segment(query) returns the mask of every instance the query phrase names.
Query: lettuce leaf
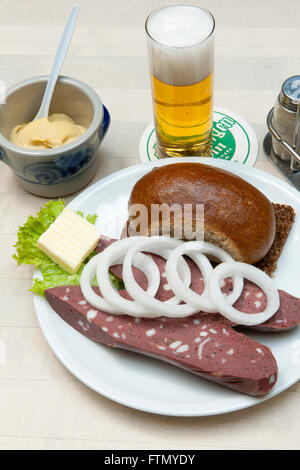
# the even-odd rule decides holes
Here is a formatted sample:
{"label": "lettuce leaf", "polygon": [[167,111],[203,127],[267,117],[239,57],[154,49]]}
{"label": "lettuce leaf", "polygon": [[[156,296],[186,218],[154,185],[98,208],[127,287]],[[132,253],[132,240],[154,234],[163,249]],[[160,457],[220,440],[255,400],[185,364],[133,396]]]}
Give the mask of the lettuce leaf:
{"label": "lettuce leaf", "polygon": [[17,261],[18,265],[25,264],[32,264],[36,267],[47,267],[55,264],[50,258],[38,249],[37,242],[39,238],[49,227],[63,210],[65,206],[64,200],[60,199],[56,201],[50,201],[43,206],[37,214],[36,216],[29,216],[27,221],[23,226],[19,227],[17,234],[17,243],[13,246],[16,247],[16,252],[12,257]]}
{"label": "lettuce leaf", "polygon": [[[39,238],[49,227],[55,220],[65,207],[64,199],[60,199],[55,201],[50,201],[43,206],[39,211],[36,216],[29,216],[27,221],[24,225],[19,227],[17,235],[17,241],[15,245],[16,251],[13,257],[19,265],[24,264],[31,264],[40,269],[43,278],[34,278],[33,285],[30,290],[36,294],[43,295],[45,290],[52,287],[78,285],[80,284],[80,276],[85,264],[97,253],[95,251],[86,259],[77,273],[73,274],[69,274],[62,268],[55,263],[37,247],[37,242]],[[118,290],[124,288],[123,282],[110,272],[111,281]],[[85,218],[94,225],[97,218],[97,214],[89,214]],[[81,211],[77,211],[78,215],[85,217]]]}

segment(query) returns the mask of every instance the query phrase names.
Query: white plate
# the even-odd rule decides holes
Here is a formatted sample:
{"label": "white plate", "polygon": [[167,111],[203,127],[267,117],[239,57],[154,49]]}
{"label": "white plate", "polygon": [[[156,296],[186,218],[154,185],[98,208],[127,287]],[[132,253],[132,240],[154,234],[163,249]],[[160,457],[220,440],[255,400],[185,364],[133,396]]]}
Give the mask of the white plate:
{"label": "white plate", "polygon": [[[34,304],[41,328],[50,346],[67,369],[90,388],[113,400],[133,408],[159,414],[181,416],[198,416],[211,415],[229,412],[258,404],[278,394],[299,380],[300,376],[300,327],[286,333],[251,333],[251,336],[271,348],[277,360],[279,368],[279,378],[277,384],[267,396],[260,398],[250,397],[224,388],[157,360],[101,345],[83,336],[67,324],[53,311],[44,298],[34,295]],[[122,170],[103,179],[87,189],[74,199],[69,206],[73,210],[99,214],[97,225],[103,234],[118,237],[127,215],[126,206],[131,189],[137,180],[154,167],[183,159],[169,159],[136,165]],[[242,166],[238,164],[210,159],[204,161],[213,166],[226,169],[240,176],[258,188],[272,201],[289,204],[293,206],[297,214],[300,214],[300,204],[299,193],[287,184],[268,174],[256,169]],[[300,298],[300,220],[298,215],[279,261],[275,277],[277,286]],[[200,162],[198,158],[185,158],[184,161]]]}

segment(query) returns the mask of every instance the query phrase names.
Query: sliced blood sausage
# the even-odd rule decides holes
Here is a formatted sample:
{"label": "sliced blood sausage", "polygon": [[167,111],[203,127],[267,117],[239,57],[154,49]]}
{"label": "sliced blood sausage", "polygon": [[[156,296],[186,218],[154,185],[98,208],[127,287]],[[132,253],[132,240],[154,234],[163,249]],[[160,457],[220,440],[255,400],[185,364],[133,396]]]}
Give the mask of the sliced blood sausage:
{"label": "sliced blood sausage", "polygon": [[131,350],[163,360],[212,381],[237,391],[251,395],[263,395],[270,391],[276,382],[277,378],[277,366],[276,361],[269,348],[234,330],[229,322],[219,315],[205,314],[179,319],[164,318],[146,319],[137,319],[125,315],[121,316],[110,315],[89,305],[83,297],[79,286],[57,287],[46,290],[45,295],[49,303],[59,316],[78,331],[88,337],[105,345]]}
{"label": "sliced blood sausage", "polygon": [[[256,326],[246,327],[250,329],[266,332],[283,332],[291,329],[300,324],[300,299],[293,296],[279,289],[280,301],[280,306],[277,312],[265,323]],[[246,279],[244,282],[244,289],[240,297],[233,306],[244,313],[257,313],[263,311],[266,305],[267,300],[265,295],[259,287]],[[172,291],[168,290],[167,281],[164,275],[166,261],[159,256],[151,254],[158,266],[161,274],[161,282],[156,297],[163,301],[173,296]],[[190,259],[185,258],[190,268],[192,281],[190,287],[196,292],[201,294],[204,288],[202,276],[197,266]],[[145,289],[147,288],[147,281],[145,276],[138,268],[132,267],[134,276],[138,284]],[[103,251],[105,248],[116,240],[106,237],[102,237],[96,249],[97,253]],[[230,279],[225,279],[222,289],[223,293],[228,293],[232,288],[232,284]],[[122,279],[122,265],[115,265],[110,270],[117,276]],[[130,298],[125,290],[124,296]]]}
{"label": "sliced blood sausage", "polygon": [[294,328],[300,324],[300,299],[293,296],[284,291],[279,290],[280,300],[280,307],[276,313],[268,320],[264,323],[259,325],[253,326],[252,329],[264,332],[283,332]]}

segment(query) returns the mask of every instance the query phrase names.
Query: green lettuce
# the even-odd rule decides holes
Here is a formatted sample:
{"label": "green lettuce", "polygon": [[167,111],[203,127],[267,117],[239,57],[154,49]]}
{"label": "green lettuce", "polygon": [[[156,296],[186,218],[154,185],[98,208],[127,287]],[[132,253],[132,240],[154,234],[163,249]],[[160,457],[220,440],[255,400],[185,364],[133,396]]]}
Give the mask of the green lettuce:
{"label": "green lettuce", "polygon": [[[17,234],[17,241],[15,245],[16,253],[12,257],[17,261],[18,265],[27,264],[33,265],[41,271],[43,278],[34,278],[32,287],[30,290],[36,294],[43,295],[45,290],[52,287],[78,285],[80,284],[80,275],[86,263],[96,254],[95,251],[86,259],[77,273],[73,274],[69,274],[62,268],[55,263],[37,247],[37,242],[39,238],[49,227],[55,220],[65,207],[64,199],[58,199],[60,200],[47,202],[39,211],[36,216],[29,216],[25,224],[19,227]],[[123,282],[112,273],[110,272],[111,283],[119,290],[124,288]],[[84,218],[93,224],[96,222],[97,214],[89,214]],[[77,214],[84,217],[83,212],[77,211]]]}

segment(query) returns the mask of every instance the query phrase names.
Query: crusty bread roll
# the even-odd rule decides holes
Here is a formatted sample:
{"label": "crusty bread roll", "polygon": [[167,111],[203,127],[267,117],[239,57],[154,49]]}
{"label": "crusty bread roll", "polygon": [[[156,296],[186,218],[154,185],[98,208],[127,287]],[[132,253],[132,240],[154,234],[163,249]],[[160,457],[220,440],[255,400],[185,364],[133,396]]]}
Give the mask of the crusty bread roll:
{"label": "crusty bread roll", "polygon": [[134,185],[129,201],[129,217],[127,225],[128,236],[135,234],[138,228],[140,235],[163,235],[176,236],[183,239],[191,239],[192,232],[186,236],[186,232],[179,235],[176,231],[179,223],[182,227],[182,219],[177,221],[171,212],[167,225],[163,217],[151,221],[150,215],[147,221],[147,225],[137,224],[139,214],[132,210],[138,204],[144,205],[150,214],[152,205],[166,204],[170,206],[177,203],[182,207],[186,204],[192,205],[193,211],[190,215],[193,231],[196,229],[195,216],[196,204],[204,204],[204,239],[225,249],[235,260],[253,264],[262,259],[269,250],[273,242],[275,234],[275,219],[273,207],[269,200],[257,189],[239,177],[226,171],[201,163],[175,163],[156,168],[145,175]]}

